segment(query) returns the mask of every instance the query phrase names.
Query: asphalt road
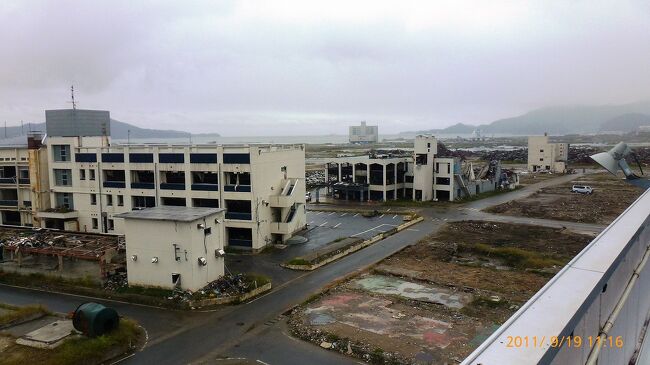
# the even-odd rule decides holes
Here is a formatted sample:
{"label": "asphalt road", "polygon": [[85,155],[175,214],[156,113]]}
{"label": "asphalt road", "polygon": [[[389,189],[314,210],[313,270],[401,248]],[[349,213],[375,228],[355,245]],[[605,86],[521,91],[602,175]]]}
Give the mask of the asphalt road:
{"label": "asphalt road", "polygon": [[[188,312],[167,310],[124,303],[101,301],[112,306],[122,314],[138,320],[148,333],[149,341],[143,350],[121,362],[127,364],[156,364],[215,363],[226,358],[244,358],[268,364],[353,364],[355,360],[295,339],[287,335],[281,324],[281,315],[294,306],[302,302],[337,280],[362,271],[367,267],[418,241],[438,229],[447,221],[471,219],[496,219],[506,222],[522,223],[523,218],[492,215],[478,211],[489,206],[530,195],[539,188],[567,182],[581,175],[576,174],[545,181],[513,192],[469,203],[454,209],[429,208],[419,210],[426,217],[424,221],[375,244],[312,272],[288,274],[283,283],[267,294],[242,305],[221,308],[212,312]],[[54,311],[69,312],[89,298],[16,288],[0,285],[0,299],[10,304],[42,303]],[[576,229],[590,229],[595,231],[600,228],[572,223],[540,220],[547,225],[561,224]]]}

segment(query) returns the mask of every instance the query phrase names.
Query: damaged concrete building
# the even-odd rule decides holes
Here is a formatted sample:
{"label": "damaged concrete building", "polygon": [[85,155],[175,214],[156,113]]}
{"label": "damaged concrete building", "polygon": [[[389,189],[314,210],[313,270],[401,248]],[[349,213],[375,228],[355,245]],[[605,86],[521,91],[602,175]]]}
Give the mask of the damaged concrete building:
{"label": "damaged concrete building", "polygon": [[401,199],[408,199],[416,201],[450,201],[502,188],[514,188],[519,184],[518,175],[512,171],[502,169],[499,161],[493,161],[482,167],[475,168],[472,163],[467,162],[463,163],[459,157],[437,156],[437,141],[435,137],[420,135],[415,138],[413,154],[404,156],[378,155],[343,157],[325,160],[325,178],[328,183],[328,189],[334,198],[359,201],[383,201]]}
{"label": "damaged concrete building", "polygon": [[225,208],[225,244],[234,248],[256,251],[273,242],[284,242],[306,226],[305,211],[305,150],[302,144],[281,145],[153,144],[113,144],[110,135],[110,116],[109,111],[66,109],[46,111],[47,138],[29,137],[26,144],[0,149],[0,199],[1,223],[97,233],[124,234],[124,220],[117,215],[134,210],[158,206],[175,206]]}
{"label": "damaged concrete building", "polygon": [[0,270],[5,272],[34,273],[44,274],[72,279],[79,279],[90,280],[98,282],[112,273],[123,270],[125,266],[124,254],[125,250],[125,242],[121,236],[66,232],[37,228],[3,227],[0,231]]}

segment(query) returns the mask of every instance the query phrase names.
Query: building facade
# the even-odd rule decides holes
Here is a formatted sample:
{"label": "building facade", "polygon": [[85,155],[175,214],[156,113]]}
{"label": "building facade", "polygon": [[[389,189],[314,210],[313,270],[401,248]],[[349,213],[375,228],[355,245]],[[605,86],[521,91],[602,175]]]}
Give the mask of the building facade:
{"label": "building facade", "polygon": [[[9,206],[0,206],[0,210],[18,212],[23,201],[40,201],[20,218],[20,224],[76,231],[117,234],[124,234],[124,220],[116,215],[134,210],[157,206],[175,206],[221,208],[225,209],[225,243],[229,246],[249,250],[258,250],[272,242],[283,242],[306,226],[304,173],[305,163],[304,145],[224,145],[112,144],[110,137],[110,116],[108,112],[72,109],[46,112],[47,138],[45,147],[41,146],[33,159],[28,147],[0,152],[7,155],[5,163],[8,188],[0,190]],[[29,181],[20,181],[21,171],[29,170]],[[18,214],[8,213],[9,222],[18,223]],[[32,176],[38,176],[41,184],[36,190]],[[14,183],[14,170],[19,178]]]}
{"label": "building facade", "polygon": [[491,162],[476,171],[471,163],[463,164],[458,157],[437,157],[437,141],[435,137],[421,135],[415,137],[413,155],[397,156],[382,155],[341,157],[324,161],[326,167],[325,178],[331,195],[337,199],[364,201],[382,201],[404,199],[419,201],[451,201],[468,196],[501,188],[514,188],[518,183],[518,175],[502,170],[498,161]]}
{"label": "building facade", "polygon": [[568,157],[569,143],[549,143],[549,138],[547,134],[543,136],[532,136],[528,137],[528,160],[527,167],[529,172],[546,171],[557,173],[562,173],[566,172]]}
{"label": "building facade", "polygon": [[378,126],[368,126],[365,121],[358,126],[349,126],[349,143],[376,143],[379,141],[378,132]]}

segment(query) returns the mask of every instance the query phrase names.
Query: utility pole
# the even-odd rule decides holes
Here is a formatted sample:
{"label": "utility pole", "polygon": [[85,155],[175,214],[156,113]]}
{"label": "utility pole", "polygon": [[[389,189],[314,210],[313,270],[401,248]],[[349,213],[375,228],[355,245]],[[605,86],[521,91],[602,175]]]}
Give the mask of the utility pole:
{"label": "utility pole", "polygon": [[130,144],[130,129],[128,129],[127,132],[127,144]]}

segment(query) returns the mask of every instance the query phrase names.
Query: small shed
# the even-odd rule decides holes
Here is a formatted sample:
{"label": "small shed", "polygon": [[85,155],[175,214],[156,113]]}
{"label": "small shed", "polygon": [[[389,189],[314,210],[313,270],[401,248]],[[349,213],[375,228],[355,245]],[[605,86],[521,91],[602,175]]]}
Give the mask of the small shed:
{"label": "small shed", "polygon": [[217,208],[168,206],[160,206],[120,214],[116,216],[125,219],[127,274],[129,285],[134,285],[166,288],[170,289],[177,288],[195,291],[224,275],[224,209]]}

